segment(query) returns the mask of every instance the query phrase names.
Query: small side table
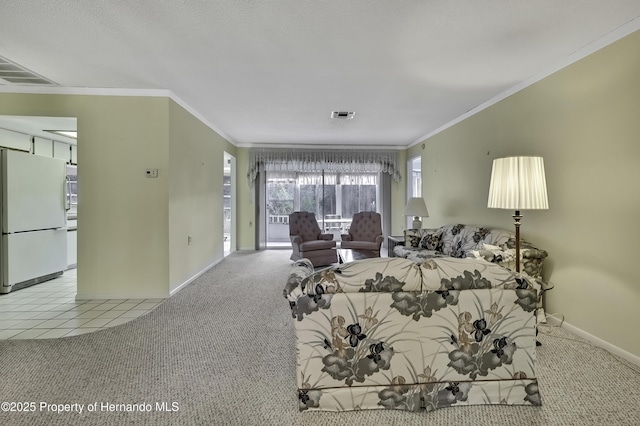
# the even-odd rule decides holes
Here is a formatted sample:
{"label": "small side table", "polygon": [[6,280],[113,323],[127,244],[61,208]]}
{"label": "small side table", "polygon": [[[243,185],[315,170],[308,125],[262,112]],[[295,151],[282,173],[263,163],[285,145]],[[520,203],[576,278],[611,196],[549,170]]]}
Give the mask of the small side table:
{"label": "small side table", "polygon": [[338,251],[339,263],[341,264],[363,259],[375,258],[380,257],[380,252],[377,250],[371,250],[349,249],[344,249],[340,248]]}
{"label": "small side table", "polygon": [[405,244],[405,240],[404,236],[388,236],[387,239],[387,245],[388,257],[396,257],[394,251],[394,247],[398,245],[403,245]]}

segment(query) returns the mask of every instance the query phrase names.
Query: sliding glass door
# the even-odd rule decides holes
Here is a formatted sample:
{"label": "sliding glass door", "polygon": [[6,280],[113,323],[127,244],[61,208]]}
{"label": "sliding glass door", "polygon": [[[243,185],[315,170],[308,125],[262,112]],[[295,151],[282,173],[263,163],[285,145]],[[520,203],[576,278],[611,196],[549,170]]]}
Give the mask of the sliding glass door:
{"label": "sliding glass door", "polygon": [[379,211],[380,199],[380,173],[347,173],[325,172],[316,173],[302,172],[267,172],[266,181],[266,214],[267,246],[289,244],[288,223],[288,215],[294,211],[306,211],[314,213],[323,232],[334,233],[334,239],[339,240],[339,234],[348,230],[354,214],[361,211]]}

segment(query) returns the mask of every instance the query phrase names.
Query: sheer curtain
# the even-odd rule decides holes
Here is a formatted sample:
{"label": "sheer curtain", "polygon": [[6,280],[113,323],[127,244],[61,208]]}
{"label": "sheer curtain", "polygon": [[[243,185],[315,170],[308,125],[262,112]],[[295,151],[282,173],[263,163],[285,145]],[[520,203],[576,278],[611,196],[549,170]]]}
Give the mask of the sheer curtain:
{"label": "sheer curtain", "polygon": [[[381,213],[383,221],[383,232],[386,236],[390,227],[390,189],[392,180],[400,181],[396,151],[306,150],[295,151],[280,149],[254,149],[249,151],[249,165],[247,175],[250,187],[256,187],[258,193],[264,193],[266,186],[256,181],[257,177],[262,176],[270,181],[275,180],[284,180],[295,184],[294,210],[316,211],[317,218],[322,221],[325,214],[345,214],[349,217],[358,210],[375,210]],[[340,209],[341,192],[335,190],[341,185],[363,185],[376,186],[377,192],[374,199],[362,198],[364,204],[351,208]],[[309,197],[300,197],[301,188],[318,186],[313,205],[300,206],[301,198],[308,201]],[[259,228],[267,228],[268,207],[258,209],[259,213],[256,222]],[[267,233],[263,230],[256,230],[260,240],[259,247],[266,247]],[[346,201],[354,201],[350,192],[346,192]],[[265,198],[261,196],[260,206],[267,206]]]}
{"label": "sheer curtain", "polygon": [[[375,172],[363,173],[358,174],[354,173],[337,173],[328,171],[324,173],[324,185],[331,185],[339,184],[344,185],[375,185],[379,184],[379,173]],[[267,175],[270,180],[285,180],[294,181],[299,185],[319,185],[323,183],[323,175],[322,171],[318,172],[291,172],[271,171],[267,170]]]}

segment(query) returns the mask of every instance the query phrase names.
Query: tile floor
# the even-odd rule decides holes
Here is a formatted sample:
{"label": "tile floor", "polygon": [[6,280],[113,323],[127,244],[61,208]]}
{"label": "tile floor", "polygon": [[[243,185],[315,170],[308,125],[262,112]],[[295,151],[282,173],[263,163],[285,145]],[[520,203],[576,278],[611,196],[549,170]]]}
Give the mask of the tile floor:
{"label": "tile floor", "polygon": [[65,272],[61,277],[7,294],[0,295],[0,340],[57,338],[87,333],[123,324],[149,312],[162,303],[166,299],[91,300],[75,301],[77,289],[77,269],[72,269]]}

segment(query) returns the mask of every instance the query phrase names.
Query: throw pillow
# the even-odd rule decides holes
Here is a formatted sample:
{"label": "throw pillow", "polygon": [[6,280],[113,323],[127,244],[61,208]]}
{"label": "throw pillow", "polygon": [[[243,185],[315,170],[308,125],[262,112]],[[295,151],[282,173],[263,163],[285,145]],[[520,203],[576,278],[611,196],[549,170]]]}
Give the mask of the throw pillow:
{"label": "throw pillow", "polygon": [[483,237],[483,243],[498,246],[503,246],[510,238],[514,238],[514,234],[511,232],[499,229],[492,229]]}
{"label": "throw pillow", "polygon": [[408,229],[404,231],[405,235],[405,245],[408,247],[418,248],[420,246],[420,242],[422,238],[423,234],[422,230],[418,229]]}
{"label": "throw pillow", "polygon": [[451,244],[449,256],[460,258],[468,257],[470,251],[477,249],[480,236],[479,228],[472,226],[466,226],[460,225],[458,232],[454,234]]}
{"label": "throw pillow", "polygon": [[429,232],[425,234],[420,243],[421,248],[429,250],[437,250],[437,248],[440,243],[440,232]]}
{"label": "throw pillow", "polygon": [[453,254],[456,250],[456,245],[454,245],[454,240],[460,233],[462,229],[466,226],[462,224],[458,224],[456,225],[445,225],[440,228],[440,243],[437,250],[443,253],[443,254],[455,257],[459,257]]}

